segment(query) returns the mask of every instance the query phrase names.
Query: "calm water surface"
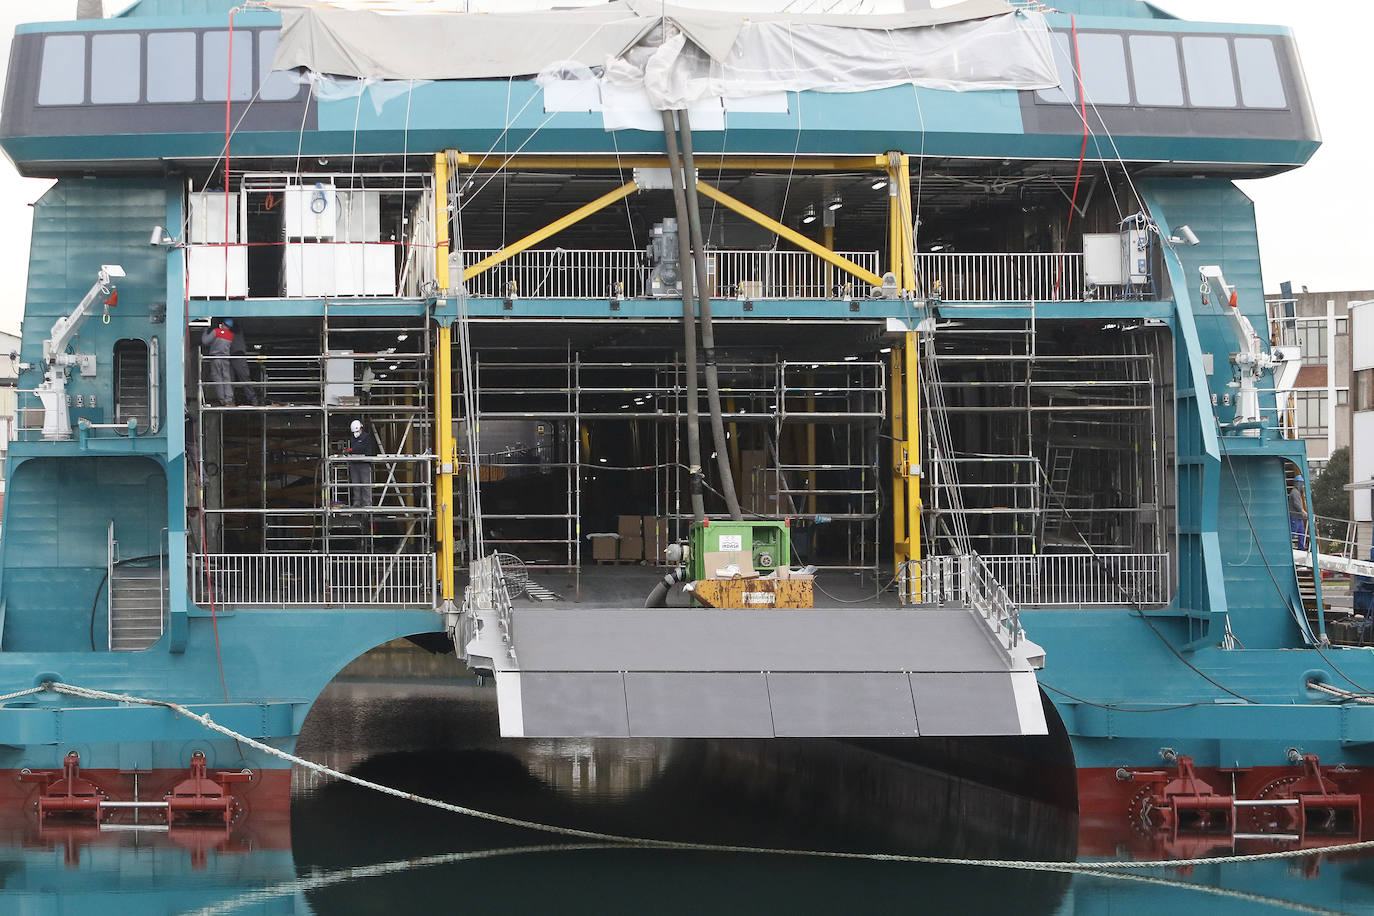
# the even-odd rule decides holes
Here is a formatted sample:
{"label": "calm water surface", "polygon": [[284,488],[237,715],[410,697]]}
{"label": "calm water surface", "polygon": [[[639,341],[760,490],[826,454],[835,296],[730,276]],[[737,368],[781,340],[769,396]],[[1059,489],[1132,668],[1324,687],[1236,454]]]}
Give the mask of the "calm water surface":
{"label": "calm water surface", "polygon": [[[839,913],[1137,914],[1374,913],[1374,857],[1346,857],[1150,870],[1130,879],[993,869],[727,853],[598,847],[427,808],[296,770],[289,828],[174,834],[75,827],[31,833],[0,853],[0,912],[34,914],[198,913],[319,914],[442,912],[500,913]],[[370,780],[467,806],[546,823],[630,835],[743,845],[1014,859],[1076,859],[1079,851],[1077,820],[1040,807],[974,797],[968,787],[870,750],[835,742],[523,741],[498,739],[493,692],[463,680],[423,682],[353,678],[335,682],[313,711],[300,744],[303,754]]]}

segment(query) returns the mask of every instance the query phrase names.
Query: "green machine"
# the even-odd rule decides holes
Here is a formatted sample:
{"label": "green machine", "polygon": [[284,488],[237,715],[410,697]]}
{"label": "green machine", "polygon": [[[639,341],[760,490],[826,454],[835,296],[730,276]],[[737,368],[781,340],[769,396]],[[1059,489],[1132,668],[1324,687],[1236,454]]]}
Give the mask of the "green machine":
{"label": "green machine", "polygon": [[690,535],[690,580],[695,581],[714,576],[715,568],[707,569],[706,560],[708,554],[725,553],[734,556],[724,561],[738,563],[741,557],[748,558],[758,575],[766,575],[790,562],[790,520],[715,521],[708,519],[703,523],[693,524]]}

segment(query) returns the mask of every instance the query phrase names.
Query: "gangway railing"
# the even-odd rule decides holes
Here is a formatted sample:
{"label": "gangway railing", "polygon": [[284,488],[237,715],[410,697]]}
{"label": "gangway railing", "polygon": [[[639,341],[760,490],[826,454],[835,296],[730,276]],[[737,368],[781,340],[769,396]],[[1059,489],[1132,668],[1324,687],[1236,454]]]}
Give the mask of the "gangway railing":
{"label": "gangway railing", "polygon": [[1021,607],[1160,606],[1167,604],[1172,590],[1169,572],[1169,555],[1165,553],[1096,553],[983,556],[984,560],[1015,602]]}
{"label": "gangway railing", "polygon": [[[1374,578],[1374,558],[1367,553],[1361,557],[1362,548],[1357,539],[1357,521],[1314,516],[1311,521],[1317,539],[1316,566],[1323,571]],[[1302,542],[1294,541],[1293,555],[1295,564],[1300,568],[1312,569],[1314,564],[1309,537],[1304,537]]]}
{"label": "gangway railing", "polygon": [[316,606],[433,607],[435,602],[435,557],[432,553],[414,554],[348,553],[276,553],[260,554],[192,554],[190,576],[195,604],[208,605],[212,597],[216,604],[234,606]]}
{"label": "gangway railing", "polygon": [[976,553],[938,556],[903,562],[898,571],[899,597],[904,604],[936,605],[963,604],[977,611],[984,619],[1005,650],[1010,651],[1020,643],[1024,635],[1019,619],[1018,607],[982,558]]}

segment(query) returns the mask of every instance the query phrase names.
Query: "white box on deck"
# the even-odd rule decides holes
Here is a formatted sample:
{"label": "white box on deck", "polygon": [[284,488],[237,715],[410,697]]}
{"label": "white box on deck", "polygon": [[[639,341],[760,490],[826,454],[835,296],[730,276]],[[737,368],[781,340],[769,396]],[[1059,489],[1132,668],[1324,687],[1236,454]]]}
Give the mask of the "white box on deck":
{"label": "white box on deck", "polygon": [[1115,286],[1127,284],[1126,266],[1125,237],[1123,233],[1084,233],[1083,238],[1083,260],[1084,280],[1086,284]]}
{"label": "white box on deck", "polygon": [[285,247],[283,263],[284,294],[289,297],[337,296],[335,254],[336,244],[288,243]]}
{"label": "white box on deck", "polygon": [[335,237],[340,241],[353,242],[376,242],[381,240],[380,215],[380,193],[376,191],[350,190],[337,190],[334,195],[337,205]]}
{"label": "white box on deck", "polygon": [[288,186],[285,193],[285,209],[286,231],[288,238],[334,238],[338,220],[338,205],[335,188],[332,184],[322,183]]}
{"label": "white box on deck", "polygon": [[396,271],[394,263],[394,247],[389,244],[353,244],[334,244],[335,295],[396,296]]}
{"label": "white box on deck", "polygon": [[[187,246],[187,296],[191,298],[242,298],[247,296],[247,247],[236,245],[227,246]],[[228,279],[226,286],[226,251]]]}
{"label": "white box on deck", "polygon": [[223,192],[204,191],[190,193],[188,197],[188,222],[186,242],[190,244],[221,243],[225,241],[225,218],[226,204],[229,211],[227,242],[236,243],[239,239],[239,223],[238,194],[232,192],[227,195]]}

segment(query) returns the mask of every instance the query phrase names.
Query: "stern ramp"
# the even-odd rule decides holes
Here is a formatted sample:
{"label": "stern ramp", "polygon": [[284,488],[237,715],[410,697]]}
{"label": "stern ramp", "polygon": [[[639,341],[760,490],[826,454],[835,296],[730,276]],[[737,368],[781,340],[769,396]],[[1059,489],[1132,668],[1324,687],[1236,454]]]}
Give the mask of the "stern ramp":
{"label": "stern ramp", "polygon": [[911,604],[895,607],[728,610],[709,608],[512,607],[497,574],[474,575],[461,617],[455,621],[455,642],[473,667],[493,671],[503,737],[878,737],[1042,735],[1047,732],[1035,671],[1044,664],[1042,649],[969,603]]}

